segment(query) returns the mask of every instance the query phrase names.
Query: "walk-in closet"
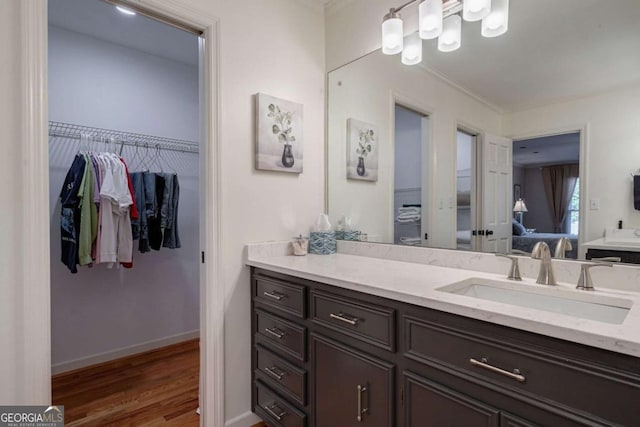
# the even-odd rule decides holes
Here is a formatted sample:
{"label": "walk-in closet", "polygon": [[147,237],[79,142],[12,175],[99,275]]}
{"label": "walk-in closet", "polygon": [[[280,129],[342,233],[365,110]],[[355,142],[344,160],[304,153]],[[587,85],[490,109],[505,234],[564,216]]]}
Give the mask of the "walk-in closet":
{"label": "walk-in closet", "polygon": [[199,58],[199,35],[103,0],[49,0],[48,68],[51,259],[51,362],[53,378],[53,403],[65,406],[66,425],[198,424],[200,292],[200,158],[201,144]]}

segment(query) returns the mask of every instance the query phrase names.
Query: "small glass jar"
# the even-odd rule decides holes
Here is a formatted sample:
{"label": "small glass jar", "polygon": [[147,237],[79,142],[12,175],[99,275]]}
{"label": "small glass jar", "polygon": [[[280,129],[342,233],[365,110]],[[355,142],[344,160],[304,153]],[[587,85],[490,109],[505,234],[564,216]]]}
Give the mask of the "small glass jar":
{"label": "small glass jar", "polygon": [[293,249],[293,254],[297,256],[303,256],[307,254],[308,250],[308,239],[301,235],[297,237],[296,237],[291,240],[291,244]]}

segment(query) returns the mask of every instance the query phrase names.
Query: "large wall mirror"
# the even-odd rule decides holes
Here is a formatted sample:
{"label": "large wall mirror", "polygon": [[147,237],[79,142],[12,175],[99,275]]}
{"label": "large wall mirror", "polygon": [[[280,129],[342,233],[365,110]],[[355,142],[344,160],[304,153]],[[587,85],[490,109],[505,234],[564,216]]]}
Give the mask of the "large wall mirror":
{"label": "large wall mirror", "polygon": [[632,176],[640,169],[640,3],[636,0],[570,0],[542,3],[537,0],[510,0],[509,31],[500,37],[482,38],[479,23],[463,21],[461,47],[453,52],[439,52],[436,40],[423,40],[423,59],[419,65],[404,65],[399,55],[384,55],[379,49],[328,73],[327,189],[328,212],[334,224],[348,217],[352,228],[366,234],[367,241],[488,252],[530,251],[536,241],[547,241],[552,250],[561,237],[568,238],[573,249],[565,251],[568,258],[584,258],[586,243],[603,236],[605,229],[617,227],[620,220],[625,228],[640,228],[640,211],[634,209]]}

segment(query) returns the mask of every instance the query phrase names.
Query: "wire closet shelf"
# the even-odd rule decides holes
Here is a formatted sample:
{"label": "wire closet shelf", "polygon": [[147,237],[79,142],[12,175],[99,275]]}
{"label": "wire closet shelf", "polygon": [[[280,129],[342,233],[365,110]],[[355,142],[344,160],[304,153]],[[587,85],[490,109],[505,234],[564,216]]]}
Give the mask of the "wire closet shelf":
{"label": "wire closet shelf", "polygon": [[142,148],[149,148],[188,153],[199,153],[199,143],[194,141],[183,140],[121,131],[92,127],[61,122],[49,121],[49,136],[56,137],[60,137],[80,140],[83,136],[88,137],[90,141],[119,145],[121,154],[124,145]]}

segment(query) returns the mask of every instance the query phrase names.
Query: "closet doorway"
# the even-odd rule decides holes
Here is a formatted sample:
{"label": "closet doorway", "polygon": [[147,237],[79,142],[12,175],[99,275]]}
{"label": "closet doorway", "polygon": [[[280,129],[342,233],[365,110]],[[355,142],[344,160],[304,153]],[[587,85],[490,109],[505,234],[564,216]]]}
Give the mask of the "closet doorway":
{"label": "closet doorway", "polygon": [[[201,358],[199,350],[202,268],[203,214],[202,145],[203,138],[202,107],[202,40],[199,35],[125,8],[97,0],[49,0],[48,90],[49,94],[49,169],[51,229],[51,360],[54,404],[65,405],[66,421],[74,425],[135,423],[155,417],[156,422],[180,419],[182,425],[198,425],[199,366]],[[83,173],[73,172],[79,158],[84,161]],[[113,191],[104,190],[119,180]]]}
{"label": "closet doorway", "polygon": [[414,246],[428,246],[429,185],[430,179],[429,158],[430,148],[429,144],[430,128],[429,116],[413,108],[396,103],[394,107],[394,136],[393,225],[393,243]]}

